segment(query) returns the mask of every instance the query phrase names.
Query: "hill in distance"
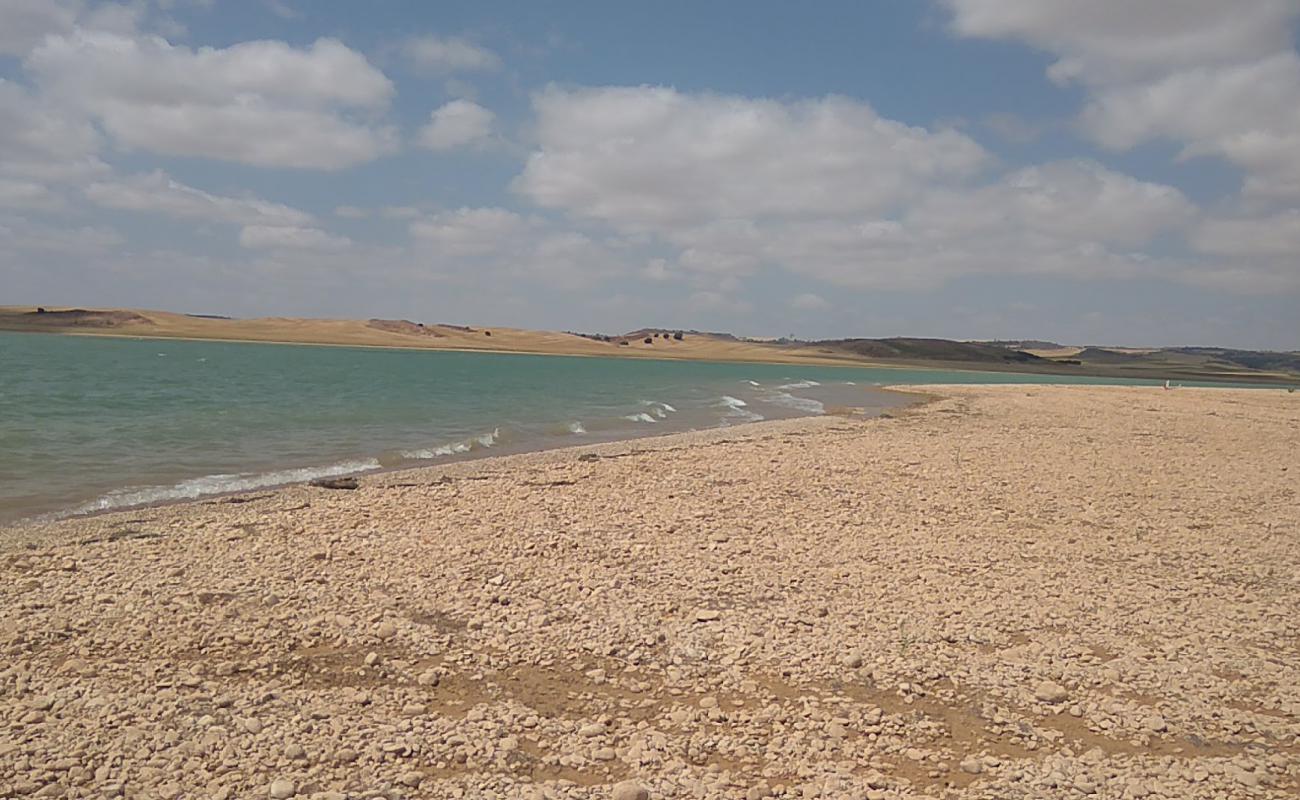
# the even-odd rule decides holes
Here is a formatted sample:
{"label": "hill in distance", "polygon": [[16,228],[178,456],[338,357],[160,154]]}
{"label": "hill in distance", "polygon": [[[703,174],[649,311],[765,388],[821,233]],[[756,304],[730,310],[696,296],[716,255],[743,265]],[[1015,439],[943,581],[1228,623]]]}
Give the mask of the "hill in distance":
{"label": "hill in distance", "polygon": [[238,320],[218,315],[123,309],[94,309],[12,306],[0,308],[0,330],[71,334],[386,347],[670,359],[944,368],[1084,376],[1279,383],[1288,386],[1300,382],[1300,353],[1255,351],[1208,347],[1145,348],[1075,347],[1042,340],[968,341],[913,337],[857,338],[809,341],[743,339],[727,333],[648,327],[616,335],[544,331],[431,323],[387,319],[341,320],[276,317]]}

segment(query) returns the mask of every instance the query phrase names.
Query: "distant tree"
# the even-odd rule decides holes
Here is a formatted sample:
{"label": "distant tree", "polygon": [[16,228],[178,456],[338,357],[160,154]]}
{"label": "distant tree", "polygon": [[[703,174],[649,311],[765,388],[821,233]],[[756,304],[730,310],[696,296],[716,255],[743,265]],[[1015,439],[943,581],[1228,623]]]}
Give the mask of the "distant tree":
{"label": "distant tree", "polygon": [[678,341],[682,341],[684,337],[683,333],[680,331],[674,332],[673,338]]}
{"label": "distant tree", "polygon": [[645,344],[653,344],[653,340],[651,337],[647,337],[643,340]]}

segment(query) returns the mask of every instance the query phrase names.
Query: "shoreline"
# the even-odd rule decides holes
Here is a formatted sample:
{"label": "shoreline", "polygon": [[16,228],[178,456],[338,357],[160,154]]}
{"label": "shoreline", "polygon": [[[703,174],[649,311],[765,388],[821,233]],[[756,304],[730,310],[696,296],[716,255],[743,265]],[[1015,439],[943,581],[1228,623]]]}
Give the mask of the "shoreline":
{"label": "shoreline", "polygon": [[[599,448],[626,446],[642,441],[686,437],[776,423],[817,419],[822,417],[866,421],[906,412],[938,399],[938,395],[926,392],[919,386],[869,387],[871,393],[896,396],[897,405],[861,407],[829,407],[821,414],[801,414],[780,418],[722,424],[694,430],[637,433],[631,429],[614,437],[579,443],[561,443],[546,447],[546,440],[537,440],[538,447],[526,447],[522,449],[485,448],[447,455],[428,464],[401,464],[329,476],[325,479],[354,478],[364,484],[371,479],[413,473],[413,477],[422,477],[426,471],[445,469],[465,464],[553,453],[562,455],[570,451],[601,452]],[[15,530],[58,525],[120,513],[127,514],[143,511],[223,501],[229,498],[311,488],[318,477],[242,489],[73,513],[54,511],[11,520],[0,519],[0,553],[6,549],[6,542]]]}
{"label": "shoreline", "polygon": [[268,796],[355,800],[383,795],[601,800],[619,797],[744,799],[1070,797],[1284,798],[1300,788],[1300,557],[1297,551],[1300,406],[1290,394],[1240,390],[952,385],[923,388],[938,397],[885,418],[805,417],[426,467],[364,480],[355,492],[304,487],[50,523],[39,542],[0,535],[0,729],[0,796]]}

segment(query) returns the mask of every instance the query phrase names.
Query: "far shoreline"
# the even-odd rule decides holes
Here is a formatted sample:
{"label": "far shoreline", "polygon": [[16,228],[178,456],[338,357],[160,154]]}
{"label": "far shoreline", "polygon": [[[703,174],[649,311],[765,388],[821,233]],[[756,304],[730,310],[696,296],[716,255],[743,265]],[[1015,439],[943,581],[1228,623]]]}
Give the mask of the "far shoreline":
{"label": "far shoreline", "polygon": [[[1189,388],[1267,388],[1292,389],[1298,384],[1283,377],[1244,374],[1150,375],[1115,375],[1097,372],[1071,373],[1062,371],[1012,370],[973,367],[959,362],[899,362],[869,361],[828,356],[824,359],[796,356],[786,359],[752,358],[716,358],[631,351],[624,353],[589,353],[515,349],[409,345],[187,336],[152,334],[53,330],[49,331],[0,328],[0,333],[146,341],[174,341],[357,349],[399,352],[444,353],[465,353],[489,355],[512,355],[621,360],[627,359],[681,363],[730,364],[754,364],[905,371],[954,372],[983,375],[1034,376],[1049,378],[1078,379],[1080,383],[1062,383],[1058,385],[1144,385],[1132,382],[1150,381],[1154,385],[1167,381],[1177,384],[1208,384]],[[1036,385],[1056,385],[1047,380]]]}

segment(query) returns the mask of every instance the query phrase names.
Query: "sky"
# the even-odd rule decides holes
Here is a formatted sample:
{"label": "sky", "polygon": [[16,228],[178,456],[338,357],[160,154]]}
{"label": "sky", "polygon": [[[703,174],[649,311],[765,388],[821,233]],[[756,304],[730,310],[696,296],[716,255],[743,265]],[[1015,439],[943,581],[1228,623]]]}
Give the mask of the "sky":
{"label": "sky", "polygon": [[811,338],[902,335],[1146,346],[1199,345],[1300,350],[1300,0],[856,0],[651,3],[345,0],[0,0],[0,304],[119,306],[241,316],[373,317],[615,333],[648,326]]}

